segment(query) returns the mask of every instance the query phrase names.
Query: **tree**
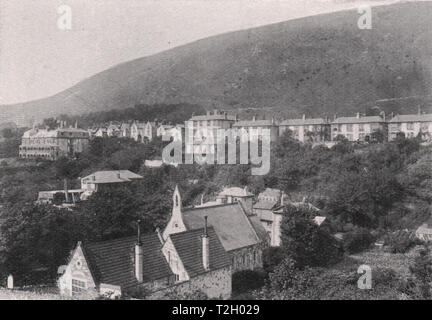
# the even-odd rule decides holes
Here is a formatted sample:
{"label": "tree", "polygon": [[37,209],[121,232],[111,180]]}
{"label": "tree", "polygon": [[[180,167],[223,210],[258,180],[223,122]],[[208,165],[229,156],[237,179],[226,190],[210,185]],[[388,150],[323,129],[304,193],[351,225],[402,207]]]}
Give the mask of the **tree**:
{"label": "tree", "polygon": [[339,261],[343,254],[343,250],[335,239],[325,229],[321,228],[314,223],[312,219],[316,214],[312,211],[305,208],[288,207],[284,212],[281,228],[281,233],[282,249],[285,253],[285,256],[290,257],[295,261],[297,266],[301,268],[308,266],[328,266]]}

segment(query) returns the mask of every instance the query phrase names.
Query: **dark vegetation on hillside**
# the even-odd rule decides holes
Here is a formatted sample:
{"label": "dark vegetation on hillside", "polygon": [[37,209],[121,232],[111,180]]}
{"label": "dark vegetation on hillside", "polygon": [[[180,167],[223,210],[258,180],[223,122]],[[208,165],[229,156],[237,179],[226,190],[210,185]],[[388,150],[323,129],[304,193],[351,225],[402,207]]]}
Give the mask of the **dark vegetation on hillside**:
{"label": "dark vegetation on hillside", "polygon": [[[340,259],[342,253],[358,252],[369,248],[371,241],[388,233],[405,228],[414,228],[429,217],[432,198],[429,191],[432,181],[430,147],[421,147],[418,140],[400,137],[394,142],[381,144],[355,145],[342,141],[331,149],[320,147],[313,148],[293,140],[288,132],[272,147],[271,170],[267,176],[251,176],[249,165],[181,165],[177,168],[167,166],[157,169],[148,169],[142,165],[144,160],[160,157],[164,144],[159,138],[149,144],[137,143],[133,140],[113,138],[97,138],[91,141],[90,148],[75,160],[61,159],[55,162],[39,162],[24,168],[0,167],[0,273],[2,277],[13,272],[19,284],[43,281],[33,273],[38,270],[51,281],[55,279],[57,267],[65,263],[69,253],[77,241],[99,240],[133,234],[136,219],[142,219],[144,231],[153,232],[156,227],[164,227],[171,210],[172,193],[176,183],[181,187],[183,204],[189,206],[198,203],[202,193],[205,201],[212,199],[223,186],[232,185],[241,186],[248,185],[255,194],[267,187],[284,189],[292,200],[300,200],[304,197],[323,210],[319,213],[328,217],[330,224],[318,232],[304,217],[287,225],[290,236],[297,235],[302,238],[302,246],[285,246],[299,267],[327,268]],[[101,169],[128,169],[145,176],[142,181],[97,193],[87,201],[79,203],[72,212],[46,205],[34,205],[39,190],[63,189],[63,179],[68,179],[70,188],[79,187],[79,178]],[[343,232],[351,236],[349,246],[335,246],[329,235],[336,232]],[[277,261],[267,263],[266,270],[273,270],[281,260],[274,255]],[[196,185],[190,181],[195,179],[199,180]],[[338,249],[329,249],[328,245]]]}

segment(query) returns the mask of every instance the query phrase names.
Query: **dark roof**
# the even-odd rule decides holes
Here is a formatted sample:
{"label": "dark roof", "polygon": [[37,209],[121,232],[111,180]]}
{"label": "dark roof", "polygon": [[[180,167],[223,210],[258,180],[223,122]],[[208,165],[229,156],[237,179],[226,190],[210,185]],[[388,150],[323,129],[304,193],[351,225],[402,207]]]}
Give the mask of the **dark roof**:
{"label": "dark roof", "polygon": [[379,116],[361,116],[359,117],[340,117],[335,119],[332,123],[333,124],[342,124],[361,123],[380,123],[385,122],[385,120]]}
{"label": "dark roof", "polygon": [[432,114],[412,114],[410,115],[397,115],[394,117],[389,121],[390,123],[407,122],[419,122],[432,121]]}
{"label": "dark roof", "polygon": [[214,228],[225,250],[228,251],[237,249],[257,244],[263,241],[259,237],[243,209],[239,203],[235,203],[231,204],[227,204],[214,206],[185,209],[183,212],[183,220],[186,226],[187,230],[201,229],[203,225],[204,217],[208,215],[208,224]]}
{"label": "dark roof", "polygon": [[[203,268],[202,257],[202,241],[201,237],[204,233],[204,229],[197,229],[183,232],[170,235],[171,240],[179,256],[181,261],[189,276],[193,277],[203,273],[208,272]],[[231,265],[231,260],[229,254],[225,251],[213,227],[208,227],[209,245],[209,265],[211,271],[226,267]]]}
{"label": "dark roof", "polygon": [[[135,275],[135,251],[136,237],[127,237],[118,239],[83,244],[82,248],[91,271],[97,283],[103,283],[120,286],[124,288],[130,287],[138,284]],[[143,268],[143,281],[144,283],[163,278],[168,277],[173,275],[161,251],[161,242],[156,234],[142,235],[143,255],[144,259]]]}
{"label": "dark roof", "polygon": [[329,123],[324,119],[322,118],[306,118],[304,119],[289,119],[285,120],[280,123],[281,126],[288,126],[293,125],[291,126],[308,125],[320,125]]}
{"label": "dark roof", "polygon": [[273,120],[241,120],[243,121],[239,121],[233,124],[233,127],[248,127],[267,126],[277,126],[277,124],[275,124]]}
{"label": "dark roof", "polygon": [[280,203],[280,201],[272,201],[262,200],[258,200],[253,206],[254,209],[257,209],[270,210],[276,206],[276,205]]}

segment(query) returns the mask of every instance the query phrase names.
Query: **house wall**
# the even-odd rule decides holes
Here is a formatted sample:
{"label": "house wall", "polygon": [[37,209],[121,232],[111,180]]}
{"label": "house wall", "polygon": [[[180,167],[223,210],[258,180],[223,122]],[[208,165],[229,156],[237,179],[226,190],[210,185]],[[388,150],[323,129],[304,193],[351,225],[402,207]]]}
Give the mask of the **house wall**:
{"label": "house wall", "polygon": [[178,281],[184,281],[189,280],[189,276],[186,271],[182,262],[173,244],[172,243],[171,238],[168,237],[164,244],[162,248],[162,253],[164,254],[165,258],[169,265],[171,270],[174,274],[178,276],[179,277],[175,280]]}
{"label": "house wall", "polygon": [[230,256],[231,254],[233,269],[232,267],[233,272],[244,270],[253,270],[262,268],[263,264],[262,263],[262,254],[263,246],[258,244],[258,245],[251,246],[229,251]]}
{"label": "house wall", "polygon": [[85,291],[82,293],[87,296],[96,297],[98,294],[98,290],[94,281],[80,245],[78,245],[64,273],[58,280],[58,285],[61,295],[72,296],[72,280],[77,280],[81,281],[85,283]]}
{"label": "house wall", "polygon": [[397,135],[398,132],[403,132],[407,138],[416,137],[419,133],[421,131],[426,134],[432,135],[432,122],[402,122],[400,123],[390,123],[389,126],[389,141],[391,141],[395,139]]}
{"label": "house wall", "polygon": [[366,136],[370,136],[372,132],[380,130],[384,130],[384,125],[381,123],[353,123],[349,124],[331,124],[332,132],[332,140],[334,140],[337,135],[343,135],[350,141],[364,141]]}
{"label": "house wall", "polygon": [[182,282],[164,289],[152,293],[147,298],[152,300],[159,299],[169,299],[171,295],[182,296],[190,294],[196,291],[200,291],[206,294],[209,298],[224,299],[230,298],[232,290],[232,276],[231,267],[227,267],[205,273],[192,278],[188,281]]}

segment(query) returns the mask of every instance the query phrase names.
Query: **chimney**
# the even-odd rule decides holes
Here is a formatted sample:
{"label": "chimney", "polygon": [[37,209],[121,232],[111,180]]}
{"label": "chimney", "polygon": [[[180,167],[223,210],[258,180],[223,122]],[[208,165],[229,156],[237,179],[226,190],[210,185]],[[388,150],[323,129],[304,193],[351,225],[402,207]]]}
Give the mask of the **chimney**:
{"label": "chimney", "polygon": [[76,120],[75,125],[75,129],[79,128],[78,127],[78,122]]}
{"label": "chimney", "polygon": [[274,116],[272,116],[271,121],[272,124],[275,124],[275,121]]}
{"label": "chimney", "polygon": [[136,278],[139,283],[143,282],[143,248],[141,240],[140,225],[140,220],[138,220],[137,223],[137,242],[135,246],[135,274]]}
{"label": "chimney", "polygon": [[214,115],[218,115],[218,109],[214,109]]}
{"label": "chimney", "polygon": [[306,115],[304,113],[302,116],[303,121],[304,120],[306,119]]}
{"label": "chimney", "polygon": [[280,203],[282,207],[284,204],[284,195],[285,195],[283,191],[281,193],[281,203]]}
{"label": "chimney", "polygon": [[361,116],[359,112],[356,114],[357,119],[358,118],[362,117]]}
{"label": "chimney", "polygon": [[207,116],[211,115],[211,113],[212,112],[208,111],[206,113]]}
{"label": "chimney", "polygon": [[419,107],[418,105],[418,115],[421,115],[422,114],[421,109],[420,105]]}
{"label": "chimney", "polygon": [[252,121],[256,121],[256,115],[254,115]]}
{"label": "chimney", "polygon": [[337,114],[334,114],[334,120],[338,119],[337,118]]}
{"label": "chimney", "polygon": [[201,205],[205,204],[204,203],[204,194],[201,194]]}
{"label": "chimney", "polygon": [[235,114],[235,119],[236,123],[238,120],[238,116],[239,115]]}
{"label": "chimney", "polygon": [[204,233],[202,236],[202,258],[203,266],[204,270],[208,271],[210,269],[209,262],[209,238],[207,228],[207,216],[204,217],[205,220]]}

